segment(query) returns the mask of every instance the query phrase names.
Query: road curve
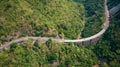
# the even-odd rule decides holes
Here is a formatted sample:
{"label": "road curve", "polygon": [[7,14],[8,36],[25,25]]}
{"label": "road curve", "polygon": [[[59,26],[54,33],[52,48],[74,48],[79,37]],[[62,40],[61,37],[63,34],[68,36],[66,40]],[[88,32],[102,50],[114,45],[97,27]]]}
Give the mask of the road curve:
{"label": "road curve", "polygon": [[99,41],[99,39],[102,35],[102,33],[103,35],[109,26],[109,13],[107,5],[107,0],[105,0],[105,12],[106,18],[103,29],[101,31],[94,35],[86,38],[74,40],[58,39],[56,38],[40,37],[23,37],[9,42],[0,47],[0,51],[4,48],[8,48],[11,44],[16,43],[22,42],[28,40],[29,39],[38,40],[39,39],[43,42],[48,41],[46,40],[50,39],[61,42],[66,43],[73,43],[86,44],[92,44],[96,42],[98,39]]}

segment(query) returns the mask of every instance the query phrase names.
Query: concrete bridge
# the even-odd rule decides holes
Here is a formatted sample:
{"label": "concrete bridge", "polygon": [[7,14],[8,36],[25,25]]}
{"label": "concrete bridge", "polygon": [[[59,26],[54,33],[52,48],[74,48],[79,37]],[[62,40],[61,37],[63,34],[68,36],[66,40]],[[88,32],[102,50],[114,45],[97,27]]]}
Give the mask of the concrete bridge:
{"label": "concrete bridge", "polygon": [[28,40],[29,39],[33,39],[35,42],[35,40],[39,40],[43,42],[48,41],[46,40],[51,39],[59,42],[66,43],[74,43],[78,45],[85,45],[96,44],[97,42],[102,36],[105,32],[109,26],[109,13],[107,5],[107,0],[105,0],[105,12],[106,18],[103,29],[101,31],[94,35],[93,36],[81,39],[73,40],[59,39],[55,38],[41,37],[25,37],[17,39],[7,43],[0,47],[0,51],[2,51],[3,48],[8,48],[11,44],[16,43],[22,42]]}

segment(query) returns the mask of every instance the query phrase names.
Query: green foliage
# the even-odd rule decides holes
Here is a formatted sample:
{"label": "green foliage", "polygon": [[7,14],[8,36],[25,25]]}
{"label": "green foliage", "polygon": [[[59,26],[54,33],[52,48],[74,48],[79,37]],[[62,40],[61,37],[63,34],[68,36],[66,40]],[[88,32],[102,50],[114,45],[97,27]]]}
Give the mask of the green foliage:
{"label": "green foliage", "polygon": [[[111,19],[111,22],[109,23],[111,23],[109,28],[105,34],[103,38],[94,49],[94,51],[98,57],[99,58],[101,59],[102,64],[100,64],[104,67],[120,67],[120,41],[119,43],[120,39],[120,35],[119,37],[120,33],[119,34],[120,29],[120,19],[119,21],[120,17],[120,14],[117,14],[119,15],[113,18],[114,17],[109,18]],[[105,60],[107,61],[102,61]],[[103,64],[106,63],[108,64]]]}
{"label": "green foliage", "polygon": [[48,62],[51,63],[56,62],[54,61],[58,59],[57,58],[56,54],[53,53],[53,54],[48,55],[47,58]]}
{"label": "green foliage", "polygon": [[[34,45],[30,43],[18,44],[13,44],[11,45],[10,50],[9,50],[5,51],[2,51],[4,52],[0,54],[0,66],[5,66],[10,67],[8,66],[17,67],[42,67],[40,66],[47,67],[53,66],[58,67],[56,66],[60,67],[65,66],[63,67],[70,66],[70,67],[73,66],[86,67],[90,67],[96,64],[97,64],[97,59],[95,54],[90,50],[82,46],[77,46],[73,44],[66,44],[58,43],[50,40],[46,41],[51,43],[48,44],[51,45],[49,46],[45,45],[49,43],[41,43],[40,43],[36,41],[35,43],[34,41]],[[14,49],[14,51],[12,50],[12,52],[10,51],[12,49]],[[49,49],[50,47],[51,46],[53,47],[50,49]],[[27,46],[30,45],[31,45],[31,47]],[[32,50],[31,48],[32,46]]]}
{"label": "green foliage", "polygon": [[[79,35],[83,28],[84,24],[85,12],[84,6],[80,1],[79,3],[72,0],[44,0],[46,1],[40,0],[5,0],[0,0],[0,41],[1,39],[3,43],[5,38],[8,42],[9,41],[15,38],[26,36],[40,36],[53,37],[60,36],[62,32],[62,35],[64,35],[64,38],[71,39],[76,39],[78,35]],[[74,34],[71,34],[72,33]],[[69,36],[70,35],[72,36]]]}
{"label": "green foliage", "polygon": [[15,43],[11,45],[10,44],[10,49],[11,47],[10,52],[16,51],[15,50],[15,49],[17,46]]}
{"label": "green foliage", "polygon": [[[52,0],[13,0],[15,1],[9,0],[0,0],[0,42],[3,42],[11,40],[15,37],[20,37],[28,35],[53,37],[58,36],[62,38],[72,39],[76,39],[81,33],[82,29],[83,31],[83,37],[87,37],[92,35],[95,34],[101,30],[102,26],[103,23],[105,19],[104,14],[104,0]],[[43,43],[39,43],[38,41],[34,41],[31,39],[21,44],[17,44],[15,43],[11,45],[9,50],[5,50],[1,53],[0,54],[0,67],[55,67],[91,67],[94,65],[98,64],[98,59],[99,59],[101,67],[120,67],[120,35],[119,37],[120,33],[119,34],[120,28],[120,23],[119,17],[120,19],[120,14],[117,15],[116,18],[112,18],[109,30],[106,32],[102,40],[95,46],[88,46],[87,48],[83,46],[77,46],[72,43],[68,44],[55,42],[50,39],[47,42]],[[111,2],[116,2],[119,3],[119,0],[115,0]],[[86,19],[86,24],[83,22],[85,22]],[[110,0],[108,1],[110,2],[112,1]],[[86,8],[86,12],[85,11]],[[83,29],[84,26],[84,30]]]}
{"label": "green foliage", "polygon": [[104,0],[96,0],[98,1],[94,0],[85,0],[85,6],[86,12],[86,16],[85,20],[86,20],[85,26],[82,33],[82,37],[88,37],[93,35],[97,33],[101,30],[102,30],[103,24],[105,21],[105,11],[104,4]]}

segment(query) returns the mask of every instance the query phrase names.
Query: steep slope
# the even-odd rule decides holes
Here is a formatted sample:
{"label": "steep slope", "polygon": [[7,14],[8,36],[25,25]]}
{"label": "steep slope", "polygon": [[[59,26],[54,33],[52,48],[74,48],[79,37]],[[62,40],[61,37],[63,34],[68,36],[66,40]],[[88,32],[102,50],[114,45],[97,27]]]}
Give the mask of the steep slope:
{"label": "steep slope", "polygon": [[72,0],[37,0],[4,0],[0,0],[0,39],[3,43],[3,41],[8,41],[14,38],[18,38],[24,36],[50,36],[54,37],[59,36],[63,38],[65,38],[74,39],[79,38],[80,32],[82,31],[84,24],[84,16],[85,18],[84,10],[85,12],[83,4],[79,2],[79,3]]}
{"label": "steep slope", "polygon": [[90,50],[84,47],[85,46],[80,47],[76,45],[72,44],[65,44],[54,42],[50,40],[49,40],[45,43],[40,43],[36,41],[37,42],[31,41],[33,40],[29,40],[23,44],[13,44],[11,45],[10,50],[4,50],[4,52],[0,53],[0,67],[74,67],[72,66],[79,67],[91,67],[96,64],[97,64],[97,59],[95,54]]}
{"label": "steep slope", "polygon": [[[103,37],[103,38],[97,45],[94,50],[94,51],[102,63],[101,64],[100,63],[101,67],[120,67],[120,12],[119,14],[115,16],[116,17],[111,16],[110,21],[110,25],[109,29],[108,29]],[[109,0],[109,4],[108,2],[109,8],[111,8],[115,6],[115,5],[116,4],[119,4],[120,2],[120,0],[116,0],[112,1],[114,0]],[[115,3],[114,5],[113,3]]]}
{"label": "steep slope", "polygon": [[98,1],[94,0],[85,0],[84,4],[85,3],[84,7],[85,6],[86,13],[85,11],[86,14],[85,15],[86,18],[84,19],[86,20],[85,27],[82,33],[82,37],[88,37],[93,35],[99,32],[103,27],[103,25],[105,21],[105,13],[104,4],[104,0],[96,0]]}

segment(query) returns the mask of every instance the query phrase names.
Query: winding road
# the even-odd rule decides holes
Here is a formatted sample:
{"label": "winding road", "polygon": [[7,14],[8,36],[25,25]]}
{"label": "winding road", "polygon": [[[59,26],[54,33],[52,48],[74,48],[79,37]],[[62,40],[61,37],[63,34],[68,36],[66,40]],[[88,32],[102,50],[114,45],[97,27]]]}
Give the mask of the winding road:
{"label": "winding road", "polygon": [[16,43],[22,42],[28,40],[29,39],[38,40],[38,39],[42,41],[43,42],[48,41],[46,40],[51,39],[59,42],[68,43],[75,43],[79,45],[84,45],[95,44],[99,39],[102,35],[102,33],[103,35],[109,26],[109,13],[107,5],[107,0],[105,0],[105,12],[106,18],[103,29],[98,33],[90,37],[85,38],[81,39],[73,40],[59,39],[55,38],[41,37],[23,37],[12,41],[7,43],[0,47],[0,51],[2,51],[3,48],[8,48],[11,44]]}

